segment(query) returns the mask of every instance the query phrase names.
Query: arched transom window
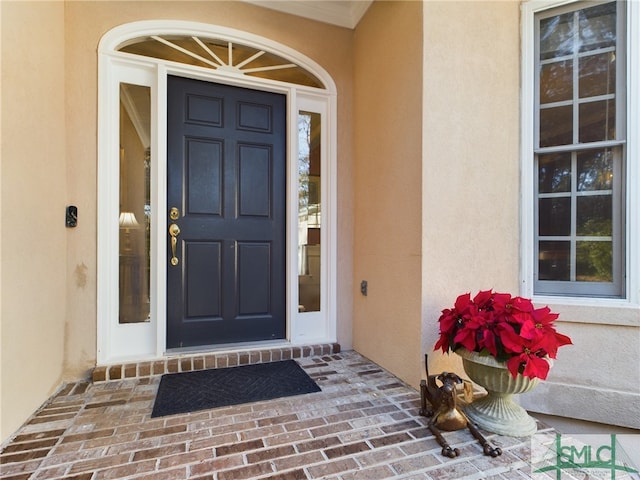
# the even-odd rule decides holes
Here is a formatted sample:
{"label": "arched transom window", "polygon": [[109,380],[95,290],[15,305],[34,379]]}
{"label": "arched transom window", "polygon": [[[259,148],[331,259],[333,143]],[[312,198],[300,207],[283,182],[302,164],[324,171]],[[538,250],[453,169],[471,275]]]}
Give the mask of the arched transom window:
{"label": "arched transom window", "polygon": [[151,35],[127,41],[117,48],[118,51],[206,68],[312,87],[325,89],[324,83],[306,69],[295,63],[278,55],[258,48],[221,39],[198,36],[160,35]]}

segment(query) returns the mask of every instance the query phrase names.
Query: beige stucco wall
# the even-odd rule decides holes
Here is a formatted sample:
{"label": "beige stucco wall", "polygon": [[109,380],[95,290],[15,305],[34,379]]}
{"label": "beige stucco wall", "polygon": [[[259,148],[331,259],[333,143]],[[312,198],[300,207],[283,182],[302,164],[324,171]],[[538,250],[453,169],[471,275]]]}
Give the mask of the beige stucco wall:
{"label": "beige stucco wall", "polygon": [[[68,132],[96,131],[97,45],[102,35],[113,27],[128,22],[151,19],[170,19],[195,21],[232,27],[266,37],[284,44],[308,56],[324,67],[332,76],[337,85],[339,98],[350,98],[352,90],[351,58],[352,31],[263,9],[239,2],[145,2],[143,9],[138,2],[67,2],[66,7],[66,28],[67,82],[69,94]],[[92,221],[69,245],[69,264],[72,279],[78,279],[74,272],[82,270],[87,283],[70,282],[68,347],[66,352],[67,374],[72,376],[80,374],[95,362],[96,330],[95,326],[96,234],[96,136],[92,134],[79,139],[70,134],[68,141],[68,160],[77,167],[70,176],[69,188]],[[338,177],[339,247],[339,303],[338,307],[339,341],[349,348],[351,341],[350,325],[351,301],[348,294],[351,288],[351,263],[349,246],[351,242],[351,212],[349,191],[351,179],[351,142],[349,134],[351,114],[348,102],[340,102],[338,109],[339,134],[338,141]]]}
{"label": "beige stucco wall", "polygon": [[[520,6],[518,2],[448,2],[426,1],[424,5],[424,117],[423,219],[423,351],[431,352],[438,335],[437,322],[441,309],[450,307],[458,294],[492,288],[520,295],[520,151]],[[558,329],[572,338],[575,345],[562,348],[547,380],[528,394],[519,396],[521,404],[532,411],[636,428],[640,428],[640,311],[637,306],[612,305],[610,300],[575,299],[569,302],[549,303],[551,310],[560,314]],[[463,374],[458,356],[433,353],[429,363],[433,372],[453,369]]]}
{"label": "beige stucco wall", "polygon": [[[519,6],[517,2],[441,2],[429,1],[424,3],[424,57],[423,146],[424,156],[422,208],[423,290],[422,347],[424,352],[431,353],[438,336],[437,320],[442,309],[452,306],[458,294],[493,288],[500,291],[517,292],[519,268],[519,92],[520,45],[519,38]],[[433,373],[460,366],[456,358],[433,354],[429,363]]]}
{"label": "beige stucco wall", "polygon": [[[239,29],[275,40],[306,55],[325,68],[338,86],[338,133],[338,341],[346,348],[351,348],[352,278],[352,172],[351,113],[353,31],[237,2],[162,1],[132,2],[71,1],[67,2],[2,2],[3,78],[2,251],[2,429],[0,439],[4,440],[62,381],[86,376],[96,361],[97,151],[97,46],[103,34],[115,26],[138,20],[171,19],[204,22]],[[77,229],[64,229],[64,207],[70,202],[80,209]]]}
{"label": "beige stucco wall", "polygon": [[547,380],[531,392],[520,396],[520,403],[527,409],[538,412],[640,429],[640,308],[632,307],[581,306],[561,304],[550,304],[551,310],[560,314],[559,330],[571,337],[574,345],[562,348]]}
{"label": "beige stucco wall", "polygon": [[[375,2],[357,27],[355,34],[355,84],[354,107],[355,174],[354,287],[354,346],[356,350],[410,383],[417,384],[420,378],[421,256],[421,194],[422,144],[421,137],[422,67],[420,61],[422,53],[422,3],[410,2]],[[363,279],[368,282],[368,296],[360,295],[360,283]]]}
{"label": "beige stucco wall", "polygon": [[[376,2],[354,32],[236,2],[143,2],[64,2],[0,2],[2,27],[2,148],[0,209],[0,332],[0,441],[4,440],[63,380],[81,377],[96,363],[97,44],[104,32],[123,23],[156,18],[207,22],[247,31],[279,41],[314,59],[332,75],[338,88],[338,338],[345,348],[353,347],[415,386],[422,376],[422,353],[430,352],[437,336],[437,319],[442,308],[449,307],[459,293],[489,288],[518,293],[519,257],[519,70],[520,66],[519,7],[518,2]],[[575,416],[575,397],[583,400],[579,410],[605,422],[611,410],[623,411],[626,419],[640,403],[639,309],[552,305],[564,321],[560,326],[577,344],[562,351],[549,380],[523,401],[530,409]],[[430,363],[433,372],[460,366],[455,358],[433,354]],[[69,203],[79,206],[78,228],[64,229],[64,207]],[[369,281],[369,296],[359,294],[360,280]],[[624,325],[595,325],[603,320]]]}
{"label": "beige stucco wall", "polygon": [[2,225],[1,300],[1,355],[0,440],[4,440],[58,387],[63,370],[64,340],[66,330],[66,241],[76,233],[64,227],[64,208],[71,199],[67,194],[65,142],[64,5],[58,2],[1,2],[2,13],[2,150],[1,188],[2,204],[0,219]]}

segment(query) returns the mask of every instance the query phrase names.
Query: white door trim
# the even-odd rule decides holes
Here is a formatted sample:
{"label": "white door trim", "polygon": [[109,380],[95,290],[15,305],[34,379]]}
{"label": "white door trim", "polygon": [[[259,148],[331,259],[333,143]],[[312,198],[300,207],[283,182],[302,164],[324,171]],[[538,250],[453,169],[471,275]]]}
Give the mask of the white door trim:
{"label": "white door trim", "polygon": [[[192,22],[162,20],[137,22],[117,27],[106,33],[99,44],[98,149],[98,216],[97,365],[162,357],[166,352],[166,187],[166,75],[173,74],[209,81],[287,94],[288,99],[287,216],[287,341],[292,344],[325,343],[336,341],[336,196],[336,118],[337,108],[335,83],[324,69],[310,59],[290,48],[268,39],[234,29]],[[151,138],[152,174],[151,320],[145,323],[118,324],[118,239],[119,181],[119,158],[119,82],[149,86],[151,90],[152,118]],[[222,38],[275,53],[309,70],[327,86],[326,90],[246,76],[223,70],[213,70],[128,54],[115,50],[125,42],[142,36],[175,34]],[[323,224],[322,229],[323,287],[321,312],[299,313],[297,307],[297,210],[291,206],[297,205],[297,114],[300,109],[316,111],[322,115],[324,137],[322,167]]]}

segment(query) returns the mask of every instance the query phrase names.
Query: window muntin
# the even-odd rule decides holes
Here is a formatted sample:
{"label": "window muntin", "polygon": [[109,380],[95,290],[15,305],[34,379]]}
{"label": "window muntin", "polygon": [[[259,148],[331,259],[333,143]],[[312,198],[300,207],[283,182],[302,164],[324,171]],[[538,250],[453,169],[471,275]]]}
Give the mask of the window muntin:
{"label": "window muntin", "polygon": [[623,279],[624,198],[623,193],[625,164],[624,131],[625,109],[624,80],[624,14],[622,2],[610,2],[597,5],[590,3],[575,4],[561,10],[546,11],[536,17],[536,122],[534,150],[535,244],[534,293],[546,295],[583,295],[620,297],[624,296]]}
{"label": "window muntin", "polygon": [[229,41],[215,38],[203,38],[196,36],[166,35],[152,35],[152,36],[129,40],[118,48],[119,51],[206,68],[227,70],[244,75],[324,89],[323,82],[306,69],[299,65],[271,52]]}

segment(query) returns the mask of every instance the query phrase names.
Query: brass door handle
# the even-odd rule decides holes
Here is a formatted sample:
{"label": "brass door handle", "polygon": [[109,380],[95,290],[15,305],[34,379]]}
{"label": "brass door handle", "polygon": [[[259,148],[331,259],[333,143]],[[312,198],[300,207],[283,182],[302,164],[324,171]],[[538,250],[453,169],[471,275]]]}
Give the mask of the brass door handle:
{"label": "brass door handle", "polygon": [[169,233],[171,237],[171,247],[172,257],[170,261],[171,265],[175,266],[179,264],[179,260],[176,256],[177,238],[180,233],[180,229],[177,224],[171,224],[169,227]]}

